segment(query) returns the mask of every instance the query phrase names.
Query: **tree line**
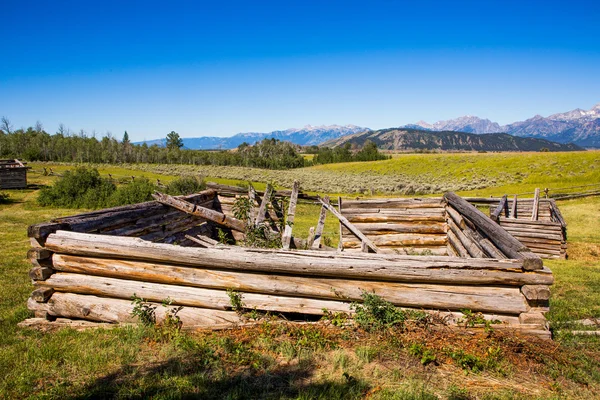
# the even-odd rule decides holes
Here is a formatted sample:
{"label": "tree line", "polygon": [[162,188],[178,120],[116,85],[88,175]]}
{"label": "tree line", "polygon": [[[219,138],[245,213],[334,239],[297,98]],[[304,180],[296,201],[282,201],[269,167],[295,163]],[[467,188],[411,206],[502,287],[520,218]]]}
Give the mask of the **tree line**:
{"label": "tree line", "polygon": [[287,169],[334,162],[361,161],[368,161],[388,158],[379,152],[374,144],[368,143],[359,152],[353,152],[348,145],[335,149],[319,148],[312,162],[307,160],[299,153],[300,146],[274,139],[265,139],[252,145],[244,143],[233,150],[192,150],[183,148],[183,143],[178,133],[171,131],[166,137],[166,146],[131,143],[126,130],[121,141],[109,134],[98,139],[95,135],[89,135],[82,130],[77,134],[72,133],[61,124],[56,134],[47,133],[39,123],[26,129],[13,129],[7,118],[2,118],[0,125],[0,158],[16,158],[32,161],[39,161],[118,164],[124,163],[182,164],[250,167],[272,169]]}

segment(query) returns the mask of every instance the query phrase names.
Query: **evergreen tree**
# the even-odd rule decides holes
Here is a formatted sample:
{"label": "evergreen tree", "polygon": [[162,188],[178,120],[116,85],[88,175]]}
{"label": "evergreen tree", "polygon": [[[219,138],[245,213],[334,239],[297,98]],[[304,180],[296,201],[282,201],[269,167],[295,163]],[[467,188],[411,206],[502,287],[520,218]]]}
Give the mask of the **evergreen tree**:
{"label": "evergreen tree", "polygon": [[125,131],[123,137],[122,143],[125,145],[129,144],[130,142],[129,136],[127,132],[128,131]]}
{"label": "evergreen tree", "polygon": [[181,149],[179,148],[183,147],[183,142],[178,133],[174,131],[172,131],[167,135],[166,140],[166,147],[170,150],[177,149]]}

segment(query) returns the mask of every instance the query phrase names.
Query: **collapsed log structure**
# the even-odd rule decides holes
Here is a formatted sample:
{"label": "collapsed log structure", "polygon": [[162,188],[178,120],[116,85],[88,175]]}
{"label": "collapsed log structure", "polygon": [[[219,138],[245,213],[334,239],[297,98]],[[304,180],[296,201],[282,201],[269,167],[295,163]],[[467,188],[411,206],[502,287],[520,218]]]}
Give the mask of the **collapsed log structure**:
{"label": "collapsed log structure", "polygon": [[27,162],[23,162],[17,159],[12,159],[10,160],[0,160],[0,189],[25,189],[27,186],[27,170],[31,168],[26,166]]}
{"label": "collapsed log structure", "polygon": [[[263,193],[250,189],[209,189],[194,195],[174,197],[156,194],[156,201],[91,212],[31,226],[28,231],[33,247],[27,256],[34,266],[30,273],[35,289],[27,304],[38,318],[84,320],[105,323],[134,323],[132,298],[136,296],[156,305],[156,317],[159,322],[165,318],[170,308],[159,305],[167,299],[172,306],[184,306],[178,315],[185,326],[205,328],[242,323],[244,317],[233,311],[227,289],[240,293],[245,307],[256,310],[319,316],[326,311],[352,313],[351,302],[360,302],[365,291],[375,293],[396,306],[440,312],[456,323],[462,309],[481,313],[486,319],[501,322],[499,326],[549,338],[549,332],[543,313],[548,310],[549,287],[553,282],[552,272],[544,267],[541,259],[472,205],[453,193],[434,199],[339,200],[337,205],[326,199],[303,196],[295,184],[292,192],[282,193],[268,189]],[[220,244],[215,241],[217,227],[228,230],[241,241],[244,233],[233,213],[235,197],[247,194],[253,208],[247,224],[270,224],[275,220],[293,220],[295,201],[318,199],[322,207],[314,241],[308,243],[292,237],[293,224],[280,224],[271,231],[283,236],[282,249],[262,249]],[[326,213],[339,220],[341,240],[338,250],[324,246],[320,238]],[[280,200],[289,194],[291,199],[287,214]]]}
{"label": "collapsed log structure", "polygon": [[511,200],[506,196],[499,198],[465,198],[475,205],[490,206],[490,217],[517,239],[528,247],[536,254],[545,259],[567,259],[567,225],[554,199],[541,198],[539,189],[536,189],[534,198],[517,198],[516,194]]}

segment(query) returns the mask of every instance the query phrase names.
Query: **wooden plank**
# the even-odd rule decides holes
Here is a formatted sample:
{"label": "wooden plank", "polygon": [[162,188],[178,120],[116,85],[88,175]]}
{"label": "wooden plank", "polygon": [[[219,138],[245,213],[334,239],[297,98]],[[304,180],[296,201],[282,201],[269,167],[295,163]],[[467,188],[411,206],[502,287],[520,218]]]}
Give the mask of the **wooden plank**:
{"label": "wooden plank", "polygon": [[534,195],[533,208],[531,219],[533,221],[537,220],[538,218],[539,201],[540,195],[540,189],[536,187]]}
{"label": "wooden plank", "polygon": [[513,198],[511,211],[510,216],[512,218],[518,218],[517,204],[517,195],[515,194]]}
{"label": "wooden plank", "polygon": [[[57,274],[43,285],[53,286],[57,282],[61,285],[72,286],[74,281],[84,285],[94,282],[90,287],[110,287],[110,289],[102,289],[107,296],[114,297],[111,291],[117,291],[121,284],[102,278],[111,278],[133,280],[138,282],[128,283],[128,287],[136,285],[147,289],[147,283],[160,283],[164,288],[163,296],[167,295],[175,301],[175,295],[171,295],[171,290],[179,291],[187,287],[222,290],[230,288],[244,294],[244,300],[249,307],[254,307],[246,300],[259,297],[248,297],[249,293],[266,294],[276,296],[287,296],[286,301],[295,298],[321,299],[325,300],[362,301],[362,295],[364,291],[376,293],[384,299],[398,306],[459,310],[467,308],[474,310],[515,314],[528,310],[518,287],[508,288],[379,282],[356,280],[284,276],[178,267],[171,265],[103,259],[81,258],[70,256],[56,256],[56,263],[61,271],[73,272],[66,281],[64,272]],[[229,307],[228,299],[220,300],[223,296],[220,291],[215,298],[215,304]],[[94,276],[95,280],[84,278],[86,276]],[[151,299],[146,295],[142,296],[141,291],[137,295]],[[192,292],[184,291],[185,296]],[[199,292],[204,296],[207,292]]]}
{"label": "wooden plank", "polygon": [[[326,218],[326,214],[327,210],[323,205],[321,209],[317,226],[314,235],[314,240],[311,246],[314,250],[319,248],[324,228]],[[329,196],[324,196],[323,201],[324,203],[328,204],[330,203]]]}
{"label": "wooden plank", "polygon": [[490,217],[492,220],[497,222],[499,219],[499,217],[503,210],[506,210],[506,216],[508,216],[507,195],[504,195],[501,199],[498,205],[495,210],[491,213]]}
{"label": "wooden plank", "polygon": [[294,221],[297,201],[298,199],[299,185],[299,181],[294,181],[292,191],[288,208],[288,213],[286,218],[284,231],[282,239],[283,245],[283,249],[289,249],[292,236],[292,232]]}
{"label": "wooden plank", "polygon": [[270,201],[273,190],[272,186],[269,184],[267,184],[266,190],[261,202],[255,222],[255,225],[259,225],[263,223],[265,219],[267,211],[267,208]]}
{"label": "wooden plank", "polygon": [[320,203],[329,211],[335,216],[337,217],[339,221],[357,237],[369,247],[373,252],[377,253],[378,249],[376,245],[361,232],[341,214],[333,207],[329,204],[327,204],[321,199],[319,199]]}
{"label": "wooden plank", "polygon": [[[339,239],[338,246],[337,250],[341,252],[344,248],[343,237],[343,225],[340,221],[339,224]],[[342,215],[342,200],[341,196],[338,196],[338,210]]]}
{"label": "wooden plank", "polygon": [[214,210],[199,206],[183,200],[162,193],[156,192],[153,196],[155,200],[161,203],[175,208],[192,215],[206,219],[231,229],[241,232],[245,232],[246,226],[244,222]]}
{"label": "wooden plank", "polygon": [[187,266],[243,271],[250,271],[299,275],[318,276],[403,282],[467,283],[471,282],[497,284],[509,286],[527,284],[552,284],[554,278],[548,269],[532,272],[523,272],[523,260],[464,259],[435,256],[407,256],[352,253],[320,252],[307,250],[291,252],[280,250],[241,248],[194,248],[147,242],[137,238],[117,237],[60,231],[49,236],[46,245],[49,249],[58,253],[97,257],[117,257],[121,259],[155,262],[164,262]]}

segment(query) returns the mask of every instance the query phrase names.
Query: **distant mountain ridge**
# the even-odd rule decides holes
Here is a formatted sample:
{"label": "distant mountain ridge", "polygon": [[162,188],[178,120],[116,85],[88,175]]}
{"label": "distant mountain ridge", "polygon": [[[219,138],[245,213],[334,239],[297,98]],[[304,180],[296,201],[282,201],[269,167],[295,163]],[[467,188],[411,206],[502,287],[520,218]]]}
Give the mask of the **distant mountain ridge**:
{"label": "distant mountain ridge", "polygon": [[562,144],[538,138],[527,138],[515,136],[504,133],[493,133],[479,134],[451,131],[435,131],[400,127],[357,133],[348,135],[322,143],[323,146],[337,147],[349,143],[358,147],[362,147],[366,141],[372,141],[381,149],[398,151],[431,150],[454,151],[539,151],[543,149],[550,151],[578,151],[584,149],[571,143],[567,144]]}
{"label": "distant mountain ridge", "polygon": [[507,133],[515,136],[540,138],[561,143],[574,143],[580,146],[589,147],[600,147],[600,103],[588,110],[577,109],[563,113],[559,113],[544,117],[537,115],[529,119],[502,126],[495,122],[474,116],[467,116],[445,121],[439,121],[433,124],[422,121],[404,126],[404,128],[423,129],[433,131],[457,131],[480,134],[487,133]]}
{"label": "distant mountain ridge", "polygon": [[[323,142],[346,135],[360,132],[369,131],[369,128],[361,127],[354,125],[348,125],[342,126],[338,125],[320,126],[315,126],[307,125],[302,128],[293,128],[265,133],[252,132],[244,133],[239,133],[230,137],[212,137],[182,138],[184,147],[190,149],[214,150],[219,149],[233,149],[245,142],[251,145],[266,138],[273,138],[284,141],[288,141],[303,146],[317,145]],[[144,142],[149,145],[155,144],[161,146],[165,146],[166,139],[158,139]]]}

